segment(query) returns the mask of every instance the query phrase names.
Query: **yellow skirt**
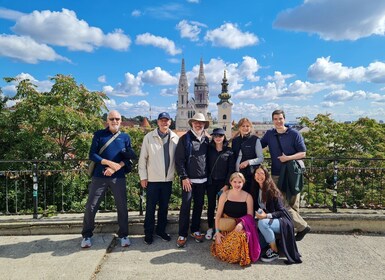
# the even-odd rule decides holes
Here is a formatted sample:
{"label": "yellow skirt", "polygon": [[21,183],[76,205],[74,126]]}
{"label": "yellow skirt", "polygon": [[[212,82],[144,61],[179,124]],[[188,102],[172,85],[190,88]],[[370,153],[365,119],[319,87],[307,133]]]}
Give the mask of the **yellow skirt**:
{"label": "yellow skirt", "polygon": [[238,263],[242,266],[248,266],[251,262],[249,252],[249,248],[248,246],[246,233],[243,231],[238,232],[232,231],[226,234],[222,233],[224,237],[221,244],[217,244],[215,240],[211,246],[211,254],[216,257],[225,262],[232,263]]}

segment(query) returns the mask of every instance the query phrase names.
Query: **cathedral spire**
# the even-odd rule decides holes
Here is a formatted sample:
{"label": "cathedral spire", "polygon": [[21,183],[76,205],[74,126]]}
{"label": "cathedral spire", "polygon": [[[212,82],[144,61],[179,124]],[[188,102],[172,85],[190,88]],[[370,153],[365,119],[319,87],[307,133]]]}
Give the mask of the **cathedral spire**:
{"label": "cathedral spire", "polygon": [[181,73],[179,81],[179,84],[187,85],[188,84],[187,79],[185,68],[185,63],[184,58],[182,58]]}
{"label": "cathedral spire", "polygon": [[206,84],[206,79],[204,73],[203,62],[203,58],[200,59],[200,64],[199,73],[197,81],[198,84]]}

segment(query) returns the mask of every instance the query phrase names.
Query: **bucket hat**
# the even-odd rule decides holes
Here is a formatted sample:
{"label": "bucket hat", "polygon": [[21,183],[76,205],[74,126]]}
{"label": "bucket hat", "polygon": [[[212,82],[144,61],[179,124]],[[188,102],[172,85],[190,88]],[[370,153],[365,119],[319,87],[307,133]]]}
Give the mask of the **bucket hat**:
{"label": "bucket hat", "polygon": [[204,122],[205,123],[204,127],[206,130],[209,126],[209,121],[205,119],[205,116],[201,113],[196,113],[191,119],[190,118],[188,122],[191,128],[192,127],[192,123],[193,121],[197,121]]}

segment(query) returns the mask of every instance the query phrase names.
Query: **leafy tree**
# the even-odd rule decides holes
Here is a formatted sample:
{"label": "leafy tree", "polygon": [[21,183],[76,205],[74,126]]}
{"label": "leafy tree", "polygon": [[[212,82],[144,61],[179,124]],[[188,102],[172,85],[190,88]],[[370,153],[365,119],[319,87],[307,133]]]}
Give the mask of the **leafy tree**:
{"label": "leafy tree", "polygon": [[[54,159],[64,159],[75,155],[81,158],[86,157],[92,136],[91,132],[99,128],[102,124],[101,117],[103,108],[105,109],[104,100],[106,97],[102,92],[92,92],[88,90],[82,85],[77,85],[75,79],[69,76],[57,75],[51,79],[55,82],[49,92],[41,92],[37,91],[36,86],[27,79],[19,81],[16,94],[12,99],[17,101],[14,110],[10,114],[9,119],[13,128],[14,140],[12,146],[6,154],[6,158],[17,159],[31,159],[38,158],[40,159],[48,157]],[[17,81],[17,78],[5,78],[7,82]]]}

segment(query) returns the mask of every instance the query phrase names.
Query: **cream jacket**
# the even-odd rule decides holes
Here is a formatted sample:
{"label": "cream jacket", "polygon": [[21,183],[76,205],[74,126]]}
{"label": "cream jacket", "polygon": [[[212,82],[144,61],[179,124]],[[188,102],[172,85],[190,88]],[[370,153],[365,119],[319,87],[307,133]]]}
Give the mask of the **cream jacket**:
{"label": "cream jacket", "polygon": [[155,129],[144,136],[139,159],[138,170],[141,181],[146,179],[150,182],[162,182],[173,181],[175,173],[175,152],[176,148],[179,138],[175,133],[170,130],[170,140],[169,144],[170,160],[170,165],[167,174],[167,179],[165,173],[165,166],[164,157],[163,142],[161,138],[158,134],[157,129]]}

